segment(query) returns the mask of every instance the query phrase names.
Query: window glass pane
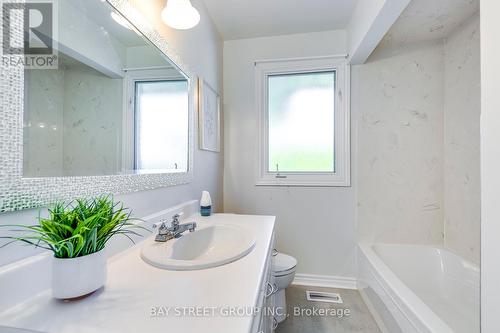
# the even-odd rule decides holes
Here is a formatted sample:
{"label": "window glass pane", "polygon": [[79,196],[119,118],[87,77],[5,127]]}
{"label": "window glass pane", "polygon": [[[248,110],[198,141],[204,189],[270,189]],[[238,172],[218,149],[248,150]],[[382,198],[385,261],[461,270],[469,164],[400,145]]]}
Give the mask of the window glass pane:
{"label": "window glass pane", "polygon": [[136,82],[136,108],[135,117],[136,127],[135,131],[136,139],[136,169],[141,170],[147,169],[187,171],[188,161],[188,111],[188,92],[187,81],[152,81],[150,82]]}
{"label": "window glass pane", "polygon": [[275,172],[278,164],[280,172],[334,172],[334,111],[335,71],[327,72],[275,75],[268,77],[269,152],[269,160],[268,171]]}

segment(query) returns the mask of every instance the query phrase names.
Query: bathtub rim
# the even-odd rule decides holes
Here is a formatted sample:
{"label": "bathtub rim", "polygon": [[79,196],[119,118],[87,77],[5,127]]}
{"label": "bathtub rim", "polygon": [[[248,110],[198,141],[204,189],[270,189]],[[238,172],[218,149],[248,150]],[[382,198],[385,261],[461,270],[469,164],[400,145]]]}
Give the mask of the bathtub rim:
{"label": "bathtub rim", "polygon": [[[454,330],[442,319],[395,274],[375,251],[373,247],[377,245],[430,247],[436,249],[450,251],[439,245],[429,244],[409,244],[387,243],[375,243],[359,242],[358,245],[360,252],[366,259],[369,263],[374,277],[392,302],[409,323],[414,327],[416,332],[426,332],[454,333]],[[361,283],[369,285],[368,281],[361,281],[363,277],[360,278],[358,289],[363,290]]]}

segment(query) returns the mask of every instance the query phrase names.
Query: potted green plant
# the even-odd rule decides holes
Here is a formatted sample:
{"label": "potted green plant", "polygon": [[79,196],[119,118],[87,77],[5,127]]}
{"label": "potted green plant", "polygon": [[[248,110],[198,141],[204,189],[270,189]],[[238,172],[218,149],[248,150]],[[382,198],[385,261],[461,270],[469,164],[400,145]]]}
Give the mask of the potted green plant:
{"label": "potted green plant", "polygon": [[142,236],[133,229],[146,229],[133,222],[130,210],[117,203],[109,196],[103,196],[91,199],[79,199],[69,203],[57,202],[49,211],[48,218],[39,218],[39,224],[30,226],[20,225],[8,225],[8,227],[15,227],[17,231],[26,232],[26,235],[2,237],[13,240],[3,246],[9,245],[14,242],[22,242],[52,251],[54,255],[52,261],[52,289],[53,297],[60,299],[68,299],[80,297],[94,292],[105,284],[107,273],[107,261],[105,246],[110,239],[116,235],[122,235],[128,238],[133,242],[132,236]]}

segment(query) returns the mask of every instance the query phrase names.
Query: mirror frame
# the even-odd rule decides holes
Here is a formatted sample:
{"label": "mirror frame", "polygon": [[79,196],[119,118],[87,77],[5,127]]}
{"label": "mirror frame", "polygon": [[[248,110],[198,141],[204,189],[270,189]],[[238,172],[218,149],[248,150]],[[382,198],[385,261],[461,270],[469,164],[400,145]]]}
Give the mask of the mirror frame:
{"label": "mirror frame", "polygon": [[[15,67],[7,67],[0,62],[0,200],[0,212],[7,212],[50,205],[56,201],[63,200],[68,201],[77,198],[83,198],[105,194],[120,194],[190,183],[193,179],[195,97],[196,78],[175,52],[170,49],[167,42],[143,17],[127,0],[106,0],[110,5],[127,19],[154,46],[165,56],[165,60],[169,62],[187,77],[189,90],[189,116],[188,171],[181,173],[162,173],[97,176],[25,178],[23,178],[23,124],[24,102],[24,70],[23,66]],[[17,42],[23,41],[23,30],[18,29],[12,33],[12,38]]]}

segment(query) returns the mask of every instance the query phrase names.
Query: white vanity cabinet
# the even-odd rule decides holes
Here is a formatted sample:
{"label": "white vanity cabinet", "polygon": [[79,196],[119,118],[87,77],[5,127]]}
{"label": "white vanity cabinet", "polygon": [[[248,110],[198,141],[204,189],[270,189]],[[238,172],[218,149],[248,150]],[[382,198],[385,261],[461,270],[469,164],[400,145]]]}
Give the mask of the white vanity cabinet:
{"label": "white vanity cabinet", "polygon": [[263,281],[260,287],[259,300],[257,305],[258,309],[257,315],[255,316],[252,331],[252,333],[272,333],[276,327],[277,322],[274,316],[274,294],[276,293],[277,289],[274,279],[272,268],[273,268],[273,250],[275,246],[275,235],[273,234],[266,261],[266,266],[264,272],[264,276]]}

